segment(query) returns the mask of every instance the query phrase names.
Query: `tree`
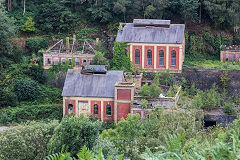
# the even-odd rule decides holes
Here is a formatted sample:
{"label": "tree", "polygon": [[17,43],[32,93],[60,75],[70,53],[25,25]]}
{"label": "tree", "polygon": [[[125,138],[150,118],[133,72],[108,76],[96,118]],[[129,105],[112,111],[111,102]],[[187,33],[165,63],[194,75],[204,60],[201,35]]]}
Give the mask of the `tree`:
{"label": "tree", "polygon": [[186,22],[186,20],[189,20],[196,21],[198,17],[198,9],[200,5],[199,0],[180,0],[181,6],[181,15],[184,21]]}
{"label": "tree", "polygon": [[13,60],[14,62],[14,56],[13,58],[14,52],[14,47],[11,41],[11,37],[15,36],[16,28],[14,24],[14,20],[8,16],[7,17],[7,13],[4,10],[2,5],[0,2],[0,70],[8,64],[10,64]]}
{"label": "tree", "polygon": [[76,22],[73,14],[71,11],[58,1],[53,0],[49,0],[47,3],[43,3],[38,13],[38,16],[35,17],[35,20],[37,24],[38,29],[48,33],[51,32],[55,32],[53,33],[60,32],[68,31],[75,25],[75,21]]}
{"label": "tree", "polygon": [[113,1],[111,0],[106,0],[102,1],[97,0],[93,1],[93,3],[91,3],[91,7],[87,8],[87,10],[92,16],[90,17],[93,17],[93,20],[98,20],[100,22],[104,23],[112,21],[114,17],[113,16],[113,10],[112,12],[113,5]]}
{"label": "tree", "polygon": [[88,117],[84,118],[85,117],[78,118],[80,117],[66,116],[62,121],[56,128],[52,137],[48,144],[48,149],[50,154],[62,152],[70,152],[72,156],[76,156],[83,146],[85,145],[87,148],[92,149],[97,138],[100,130],[102,126],[102,122],[98,120],[94,122]]}
{"label": "tree", "polygon": [[93,65],[108,65],[108,61],[101,52],[97,51],[95,51],[96,53],[91,63]]}
{"label": "tree", "polygon": [[225,1],[208,0],[204,0],[203,2],[204,8],[212,23],[215,27],[226,28],[228,28],[234,26],[240,22],[240,11],[239,13],[240,7],[240,2],[239,0]]}
{"label": "tree", "polygon": [[27,19],[23,26],[22,27],[22,31],[29,33],[32,33],[36,31],[36,29],[34,25],[35,25],[35,21],[34,23],[31,17],[27,17]]}
{"label": "tree", "polygon": [[120,42],[115,42],[114,45],[113,61],[113,69],[117,70],[132,71],[132,63],[130,59],[130,56],[126,49],[127,45],[126,43]]}

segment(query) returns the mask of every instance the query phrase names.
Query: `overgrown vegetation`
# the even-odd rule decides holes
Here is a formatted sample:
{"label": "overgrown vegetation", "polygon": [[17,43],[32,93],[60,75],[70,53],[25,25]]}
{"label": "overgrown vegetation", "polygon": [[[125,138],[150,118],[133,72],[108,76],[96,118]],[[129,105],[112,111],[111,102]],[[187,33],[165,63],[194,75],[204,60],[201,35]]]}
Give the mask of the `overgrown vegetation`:
{"label": "overgrown vegetation", "polygon": [[28,159],[35,160],[41,160],[45,158],[47,154],[47,150],[46,150],[49,139],[52,137],[54,129],[58,125],[58,121],[52,121],[48,123],[38,122],[33,122],[22,124],[10,129],[3,132],[0,132],[0,146],[1,144],[0,153],[0,159],[3,160],[15,159],[16,160]]}
{"label": "overgrown vegetation", "polygon": [[29,105],[17,107],[9,107],[2,109],[1,108],[0,117],[0,124],[5,125],[11,124],[14,123],[20,123],[28,121],[37,120],[43,121],[44,120],[48,121],[49,120],[61,120],[62,118],[62,106],[61,104],[55,105],[57,104],[54,104],[50,105],[33,105],[31,106]]}

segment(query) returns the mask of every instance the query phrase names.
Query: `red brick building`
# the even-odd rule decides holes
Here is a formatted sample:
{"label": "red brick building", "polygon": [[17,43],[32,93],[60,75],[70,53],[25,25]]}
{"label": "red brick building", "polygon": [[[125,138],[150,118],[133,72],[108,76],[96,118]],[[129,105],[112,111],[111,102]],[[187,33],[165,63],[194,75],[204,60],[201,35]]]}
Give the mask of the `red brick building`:
{"label": "red brick building", "polygon": [[221,51],[220,56],[221,62],[230,61],[235,62],[233,61],[240,62],[240,46],[234,45],[230,45],[232,46],[225,46],[225,49]]}
{"label": "red brick building", "polygon": [[130,112],[130,106],[134,96],[134,84],[124,82],[123,71],[107,71],[104,67],[106,66],[86,66],[84,70],[76,69],[70,69],[67,74],[62,94],[63,98],[63,115],[72,114],[79,117],[82,113],[84,116],[89,115],[93,115],[93,117],[100,119],[105,122],[110,121],[118,122],[122,118],[127,118],[127,116]]}
{"label": "red brick building", "polygon": [[170,72],[175,73],[179,73],[182,71],[182,67],[185,55],[185,35],[184,37],[185,25],[183,24],[171,24],[171,20],[165,20],[143,19],[134,19],[132,23],[126,23],[122,24],[122,29],[118,31],[117,37],[116,41],[120,42],[124,42],[128,43],[127,51],[130,53],[130,58],[132,62],[134,67],[142,69],[146,69],[149,71],[166,71],[168,68]]}

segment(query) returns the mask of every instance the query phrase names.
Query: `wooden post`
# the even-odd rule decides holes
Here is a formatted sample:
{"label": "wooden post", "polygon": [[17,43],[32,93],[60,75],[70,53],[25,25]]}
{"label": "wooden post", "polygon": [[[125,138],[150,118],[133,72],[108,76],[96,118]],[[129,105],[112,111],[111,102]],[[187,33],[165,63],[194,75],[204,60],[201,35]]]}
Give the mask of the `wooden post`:
{"label": "wooden post", "polygon": [[76,42],[76,35],[74,33],[73,38],[73,43]]}
{"label": "wooden post", "polygon": [[69,37],[66,37],[66,53],[69,54],[70,45],[69,44]]}

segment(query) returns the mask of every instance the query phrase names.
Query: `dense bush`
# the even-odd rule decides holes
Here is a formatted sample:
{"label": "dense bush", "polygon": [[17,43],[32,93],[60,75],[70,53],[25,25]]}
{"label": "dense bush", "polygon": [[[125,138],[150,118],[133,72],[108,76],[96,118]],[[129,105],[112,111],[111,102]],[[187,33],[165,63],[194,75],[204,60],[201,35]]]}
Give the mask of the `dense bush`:
{"label": "dense bush", "polygon": [[101,52],[97,51],[96,52],[96,53],[91,63],[93,65],[109,65],[108,62],[108,61]]}
{"label": "dense bush", "polygon": [[28,106],[14,107],[10,107],[2,109],[1,108],[0,117],[0,124],[15,123],[19,123],[24,122],[30,120],[42,120],[46,119],[55,120],[53,119],[61,120],[62,118],[62,105],[53,104],[51,105],[36,105]]}
{"label": "dense bush", "polygon": [[49,142],[48,146],[48,150],[50,154],[62,152],[70,152],[72,156],[73,155],[76,155],[84,145],[88,147],[86,148],[92,149],[100,131],[99,130],[101,129],[102,125],[101,121],[90,121],[92,120],[88,117],[84,118],[83,117],[79,118],[80,117],[66,116],[62,121],[56,128],[54,131],[54,135],[53,136]]}
{"label": "dense bush", "polygon": [[49,123],[32,122],[27,124],[17,126],[9,129],[5,131],[0,132],[0,159],[3,160],[40,160],[44,159],[47,154],[47,149],[46,151],[48,141],[52,137],[54,129],[58,124],[58,122],[57,121],[53,121]]}
{"label": "dense bush", "polygon": [[31,37],[33,38],[28,38],[26,41],[26,47],[30,53],[36,53],[34,54],[39,53],[37,52],[41,49],[45,49],[47,48],[49,44],[49,40],[48,38],[38,37]]}
{"label": "dense bush", "polygon": [[202,90],[198,90],[196,96],[193,97],[193,105],[197,108],[204,108],[208,109],[218,107],[222,106],[221,105],[221,100],[222,102],[221,95],[217,90],[216,86],[214,84],[213,87],[209,90],[205,91],[207,92],[200,91]]}
{"label": "dense bush", "polygon": [[218,160],[229,159],[233,160],[235,159],[239,159],[240,151],[239,134],[240,136],[240,117],[235,121],[231,127],[222,128],[218,126],[210,130],[203,130],[195,136],[190,139],[185,139],[183,135],[178,134],[178,135],[172,134],[174,135],[166,135],[164,139],[167,143],[165,145],[161,145],[157,147],[157,151],[154,151],[148,148],[146,150],[140,157],[143,159],[151,159],[166,160],[164,159],[173,160],[179,159],[190,160],[196,159],[211,160]]}
{"label": "dense bush", "polygon": [[200,121],[195,121],[202,118],[202,114],[189,110],[189,112],[175,111],[169,112],[161,111],[154,113],[150,114],[149,119],[143,119],[145,120],[139,119],[139,114],[133,115],[128,115],[127,121],[122,119],[117,125],[115,129],[104,130],[100,136],[102,138],[106,138],[115,145],[118,149],[120,153],[124,153],[126,157],[133,159],[139,157],[139,153],[145,150],[146,147],[148,147],[152,150],[156,150],[157,145],[169,143],[166,141],[164,141],[164,137],[169,134],[181,134],[187,139],[193,136],[195,136],[202,126]]}
{"label": "dense bush", "polygon": [[38,83],[36,81],[29,79],[24,78],[22,79],[17,80],[15,86],[14,85],[14,90],[18,98],[18,100],[26,100],[24,101],[34,100],[40,97],[40,91]]}

